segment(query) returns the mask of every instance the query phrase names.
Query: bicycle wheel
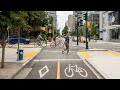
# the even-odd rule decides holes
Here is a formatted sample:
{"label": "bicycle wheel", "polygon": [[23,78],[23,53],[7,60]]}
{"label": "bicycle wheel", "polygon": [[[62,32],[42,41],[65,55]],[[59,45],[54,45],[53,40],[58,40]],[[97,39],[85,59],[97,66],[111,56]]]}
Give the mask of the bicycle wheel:
{"label": "bicycle wheel", "polygon": [[53,41],[50,45],[51,48],[55,48],[55,43]]}
{"label": "bicycle wheel", "polygon": [[41,46],[46,47],[44,46],[48,46],[47,45],[45,41],[41,41]]}
{"label": "bicycle wheel", "polygon": [[64,71],[66,76],[69,77],[73,77],[74,74],[73,69],[70,69],[70,71],[68,66]]}
{"label": "bicycle wheel", "polygon": [[79,68],[79,74],[83,77],[87,77],[88,75],[87,71],[85,69],[81,68]]}
{"label": "bicycle wheel", "polygon": [[64,47],[64,43],[60,43],[59,46],[59,48],[63,48]]}
{"label": "bicycle wheel", "polygon": [[38,47],[39,45],[37,41],[34,43],[34,47]]}

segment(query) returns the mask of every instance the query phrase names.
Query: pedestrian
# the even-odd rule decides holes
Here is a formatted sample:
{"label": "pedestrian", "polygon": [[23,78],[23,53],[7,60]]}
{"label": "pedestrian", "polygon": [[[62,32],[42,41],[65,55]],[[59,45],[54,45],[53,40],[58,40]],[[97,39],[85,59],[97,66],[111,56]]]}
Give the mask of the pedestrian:
{"label": "pedestrian", "polygon": [[68,50],[67,51],[67,54],[69,54],[69,34],[67,34],[65,38],[65,42],[64,43],[66,47],[62,52],[64,55],[64,51]]}

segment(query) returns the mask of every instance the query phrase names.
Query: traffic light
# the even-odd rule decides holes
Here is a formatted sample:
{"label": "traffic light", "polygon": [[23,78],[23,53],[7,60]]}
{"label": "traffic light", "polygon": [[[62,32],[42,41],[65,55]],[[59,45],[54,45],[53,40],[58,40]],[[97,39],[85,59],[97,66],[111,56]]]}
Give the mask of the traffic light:
{"label": "traffic light", "polygon": [[90,25],[90,22],[87,22],[87,27],[91,26]]}
{"label": "traffic light", "polygon": [[83,20],[80,20],[80,25],[78,26],[83,26]]}
{"label": "traffic light", "polygon": [[44,31],[46,31],[46,27],[42,27],[40,28]]}
{"label": "traffic light", "polygon": [[87,18],[87,13],[83,14],[83,20],[86,20]]}

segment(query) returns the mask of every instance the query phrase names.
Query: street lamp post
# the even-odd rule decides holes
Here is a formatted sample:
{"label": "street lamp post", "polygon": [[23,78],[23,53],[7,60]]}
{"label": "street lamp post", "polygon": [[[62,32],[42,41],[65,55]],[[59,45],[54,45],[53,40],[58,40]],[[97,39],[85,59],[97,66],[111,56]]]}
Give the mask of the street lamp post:
{"label": "street lamp post", "polygon": [[88,39],[87,41],[88,37],[88,30],[87,25],[88,17],[87,19],[88,11],[86,11],[86,49],[88,49]]}

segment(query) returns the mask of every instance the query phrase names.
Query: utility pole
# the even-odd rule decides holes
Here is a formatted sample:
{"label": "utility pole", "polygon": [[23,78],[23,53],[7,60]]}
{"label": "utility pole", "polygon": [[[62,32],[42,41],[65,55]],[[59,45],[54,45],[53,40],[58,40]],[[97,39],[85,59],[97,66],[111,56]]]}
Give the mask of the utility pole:
{"label": "utility pole", "polygon": [[88,39],[87,41],[88,37],[88,30],[87,25],[88,17],[87,19],[88,11],[86,11],[86,49],[88,49]]}

